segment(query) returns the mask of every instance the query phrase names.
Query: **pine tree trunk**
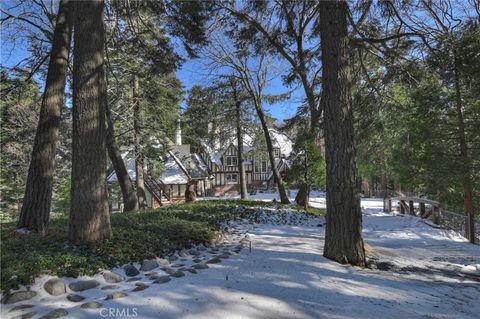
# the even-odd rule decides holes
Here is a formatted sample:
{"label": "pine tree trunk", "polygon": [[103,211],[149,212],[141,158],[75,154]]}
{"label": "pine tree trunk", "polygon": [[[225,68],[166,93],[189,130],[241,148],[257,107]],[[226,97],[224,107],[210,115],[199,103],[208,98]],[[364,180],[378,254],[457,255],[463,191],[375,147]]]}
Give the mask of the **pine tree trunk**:
{"label": "pine tree trunk", "polygon": [[73,78],[73,126],[72,149],[72,182],[69,239],[75,243],[106,239],[112,236],[108,206],[106,178],[106,137],[105,104],[106,87],[104,69],[104,1],[75,1],[74,6],[74,55]]}
{"label": "pine tree trunk", "polygon": [[64,96],[65,84],[67,75],[73,18],[72,2],[68,0],[62,0],[59,5],[59,9],[54,32],[46,82],[34,144],[28,174],[22,208],[17,227],[35,231],[43,235],[46,233],[50,214],[55,164],[55,154],[58,141],[61,112],[64,102]]}
{"label": "pine tree trunk", "polygon": [[364,266],[365,262],[364,244],[362,237],[362,220],[355,157],[351,87],[351,78],[348,53],[349,53],[349,42],[347,26],[348,5],[343,1],[319,1],[320,21],[320,30],[323,73],[323,93],[322,100],[324,108],[327,178],[327,208],[324,256],[342,263]]}
{"label": "pine tree trunk", "polygon": [[238,153],[237,158],[239,173],[240,191],[241,199],[246,199],[248,196],[246,180],[244,163],[243,156],[243,135],[241,127],[242,112],[241,107],[241,102],[237,92],[236,83],[232,82],[233,95],[235,103],[236,117],[236,125],[237,145],[238,145],[237,149]]}
{"label": "pine tree trunk", "polygon": [[289,204],[290,202],[286,193],[285,188],[284,182],[275,164],[275,162],[273,150],[273,146],[272,142],[266,121],[264,112],[260,101],[255,101],[255,107],[263,129],[266,141],[268,155],[272,169],[274,179],[277,185],[281,203],[284,204]]}
{"label": "pine tree trunk", "polygon": [[111,112],[107,98],[105,102],[107,122],[107,141],[106,139],[108,154],[117,177],[118,182],[121,188],[124,205],[124,211],[127,212],[138,210],[138,199],[136,193],[122,157],[120,150],[115,140],[115,134],[113,118]]}
{"label": "pine tree trunk", "polygon": [[455,100],[457,117],[458,135],[460,150],[460,155],[462,163],[462,170],[464,201],[464,207],[467,221],[466,224],[466,237],[471,243],[475,243],[475,229],[474,216],[473,193],[471,174],[471,166],[468,154],[468,149],[466,139],[465,126],[462,101],[460,83],[460,78],[457,54],[454,47],[454,72]]}
{"label": "pine tree trunk", "polygon": [[185,201],[188,202],[192,202],[196,201],[196,190],[198,182],[194,180],[192,180],[187,183],[185,193]]}
{"label": "pine tree trunk", "polygon": [[140,118],[139,88],[138,76],[134,74],[133,83],[133,88],[134,110],[134,142],[136,163],[135,167],[136,171],[136,181],[137,195],[139,206],[139,208],[145,208],[149,205],[147,205],[145,190],[144,173],[144,165],[143,156],[141,150]]}

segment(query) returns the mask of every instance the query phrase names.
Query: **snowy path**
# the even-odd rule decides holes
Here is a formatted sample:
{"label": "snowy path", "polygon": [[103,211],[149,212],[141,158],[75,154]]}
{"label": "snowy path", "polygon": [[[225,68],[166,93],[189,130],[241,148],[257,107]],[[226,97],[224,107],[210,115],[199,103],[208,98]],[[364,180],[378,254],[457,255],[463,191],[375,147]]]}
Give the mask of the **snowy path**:
{"label": "snowy path", "polygon": [[200,270],[198,274],[186,273],[185,277],[175,278],[164,284],[152,284],[145,275],[140,280],[150,285],[146,290],[131,293],[133,282],[120,282],[118,291],[126,292],[128,296],[120,299],[104,300],[104,293],[98,287],[81,293],[88,301],[99,300],[103,306],[98,309],[83,309],[77,304],[66,301],[64,296],[52,297],[45,294],[38,295],[42,308],[39,314],[60,307],[67,309],[69,318],[184,318],[347,318],[478,318],[480,311],[480,282],[478,270],[475,265],[480,264],[480,246],[471,245],[454,233],[429,227],[413,217],[397,217],[381,213],[381,201],[361,201],[365,209],[364,220],[364,240],[375,249],[380,261],[385,261],[396,267],[393,271],[362,269],[338,264],[323,257],[323,228],[316,226],[324,220],[317,218],[300,226],[263,224],[249,225],[241,224],[239,228],[248,229],[248,238],[252,243],[252,252],[247,248],[216,264],[209,264],[210,269]]}

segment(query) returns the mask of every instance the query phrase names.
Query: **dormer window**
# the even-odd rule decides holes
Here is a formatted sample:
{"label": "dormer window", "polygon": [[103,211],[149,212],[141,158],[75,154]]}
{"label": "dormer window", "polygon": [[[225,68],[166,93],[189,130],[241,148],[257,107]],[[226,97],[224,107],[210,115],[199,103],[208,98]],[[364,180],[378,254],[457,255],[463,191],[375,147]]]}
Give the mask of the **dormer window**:
{"label": "dormer window", "polygon": [[237,161],[237,157],[235,156],[226,156],[225,159],[226,166],[237,166],[238,162]]}
{"label": "dormer window", "polygon": [[274,157],[277,158],[281,157],[280,156],[280,149],[278,148],[274,148],[273,153],[274,153]]}

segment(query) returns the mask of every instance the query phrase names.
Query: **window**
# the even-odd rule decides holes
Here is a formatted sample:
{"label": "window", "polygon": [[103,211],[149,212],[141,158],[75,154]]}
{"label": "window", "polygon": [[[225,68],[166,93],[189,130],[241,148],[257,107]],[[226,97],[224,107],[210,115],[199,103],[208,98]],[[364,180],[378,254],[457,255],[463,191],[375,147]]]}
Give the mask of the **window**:
{"label": "window", "polygon": [[237,166],[237,157],[235,156],[227,156],[226,159],[226,166]]}
{"label": "window", "polygon": [[256,160],[254,169],[255,173],[266,173],[267,171],[268,164],[266,160]]}
{"label": "window", "polygon": [[238,174],[226,174],[226,183],[229,184],[237,184],[238,182]]}
{"label": "window", "polygon": [[262,173],[266,173],[267,171],[267,165],[268,167],[267,162],[268,161],[262,161],[261,164],[261,171]]}
{"label": "window", "polygon": [[280,156],[280,149],[276,148],[274,150],[274,156],[275,158],[279,158]]}

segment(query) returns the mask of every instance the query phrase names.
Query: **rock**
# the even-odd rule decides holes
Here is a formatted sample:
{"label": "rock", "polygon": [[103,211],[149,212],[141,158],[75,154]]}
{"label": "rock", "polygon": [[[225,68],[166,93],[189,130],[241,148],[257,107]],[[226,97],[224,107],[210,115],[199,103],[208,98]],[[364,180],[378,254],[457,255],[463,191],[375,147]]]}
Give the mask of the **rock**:
{"label": "rock", "polygon": [[134,292],[141,291],[146,289],[149,288],[149,285],[142,283],[136,283],[136,287],[131,291]]}
{"label": "rock", "polygon": [[138,269],[135,266],[131,265],[127,265],[123,267],[126,275],[130,277],[136,276],[140,273]]}
{"label": "rock", "polygon": [[201,259],[200,259],[196,258],[198,259],[193,259],[193,262],[198,263],[199,263],[203,260]]}
{"label": "rock", "polygon": [[202,245],[198,245],[200,246],[197,246],[197,250],[200,251],[205,251],[206,249],[207,248]]}
{"label": "rock", "polygon": [[25,314],[17,315],[10,318],[12,319],[29,319],[36,315],[36,312],[29,312],[27,313],[23,313]]}
{"label": "rock", "polygon": [[207,264],[211,264],[220,263],[221,261],[221,259],[217,256],[211,259],[206,262]]}
{"label": "rock", "polygon": [[167,265],[170,263],[169,260],[163,258],[159,258],[158,261],[160,264]]}
{"label": "rock", "polygon": [[185,275],[182,271],[178,270],[174,270],[174,269],[167,268],[166,270],[165,268],[165,272],[171,276],[177,278],[185,276]]}
{"label": "rock", "polygon": [[198,263],[200,264],[196,264],[191,267],[194,269],[206,269],[210,267],[207,264],[203,263]]}
{"label": "rock", "polygon": [[48,313],[47,315],[40,317],[40,319],[52,319],[64,317],[68,315],[68,311],[66,309],[62,308],[58,308]]}
{"label": "rock", "polygon": [[230,255],[225,253],[218,256],[218,257],[222,259],[227,259],[231,256]]}
{"label": "rock", "polygon": [[74,291],[79,292],[77,291],[82,291],[94,288],[100,285],[101,284],[97,281],[95,280],[86,280],[82,281],[78,281],[74,283],[69,284],[69,288]]}
{"label": "rock", "polygon": [[171,255],[169,258],[169,260],[170,262],[178,260],[178,257],[174,255]]}
{"label": "rock", "polygon": [[118,289],[121,287],[118,285],[108,285],[104,286],[100,289],[105,290],[111,290]]}
{"label": "rock", "polygon": [[175,264],[171,265],[171,267],[176,268],[182,267],[186,265],[182,263],[178,263],[180,264]]}
{"label": "rock", "polygon": [[128,294],[121,292],[117,292],[110,294],[104,299],[107,300],[111,300],[116,299],[123,298],[128,296]]}
{"label": "rock", "polygon": [[133,277],[126,280],[127,282],[131,282],[140,280],[142,278],[138,276],[137,277]]}
{"label": "rock", "polygon": [[201,254],[197,249],[193,248],[188,251],[189,253],[190,254],[196,256],[200,255]]}
{"label": "rock", "polygon": [[28,304],[22,304],[24,305],[19,305],[14,307],[9,310],[9,312],[13,312],[16,311],[30,308],[34,307],[34,305]]}
{"label": "rock", "polygon": [[59,278],[52,278],[47,281],[44,285],[45,292],[46,290],[50,295],[57,296],[66,293],[66,286],[63,280]]}
{"label": "rock", "polygon": [[186,251],[187,250],[182,250],[178,252],[178,256],[181,257],[187,257],[188,255]]}
{"label": "rock", "polygon": [[124,277],[120,275],[110,271],[104,271],[103,274],[103,276],[106,282],[111,283],[116,283],[120,282],[124,280]]}
{"label": "rock", "polygon": [[198,273],[195,269],[186,267],[181,267],[183,268],[178,269],[182,271],[187,271],[191,273],[196,274]]}
{"label": "rock", "polygon": [[31,299],[37,295],[37,293],[33,291],[18,291],[4,297],[1,301],[2,304],[10,304],[22,301]]}
{"label": "rock", "polygon": [[169,282],[171,280],[170,276],[166,275],[162,276],[157,276],[153,282],[155,284],[161,284]]}
{"label": "rock", "polygon": [[155,260],[144,260],[140,269],[142,271],[149,271],[158,267],[159,265],[159,263]]}
{"label": "rock", "polygon": [[101,307],[103,305],[99,302],[95,301],[91,302],[88,302],[81,305],[81,308],[88,309],[97,309]]}
{"label": "rock", "polygon": [[72,302],[79,302],[85,299],[85,297],[75,294],[69,294],[67,297],[68,300]]}

